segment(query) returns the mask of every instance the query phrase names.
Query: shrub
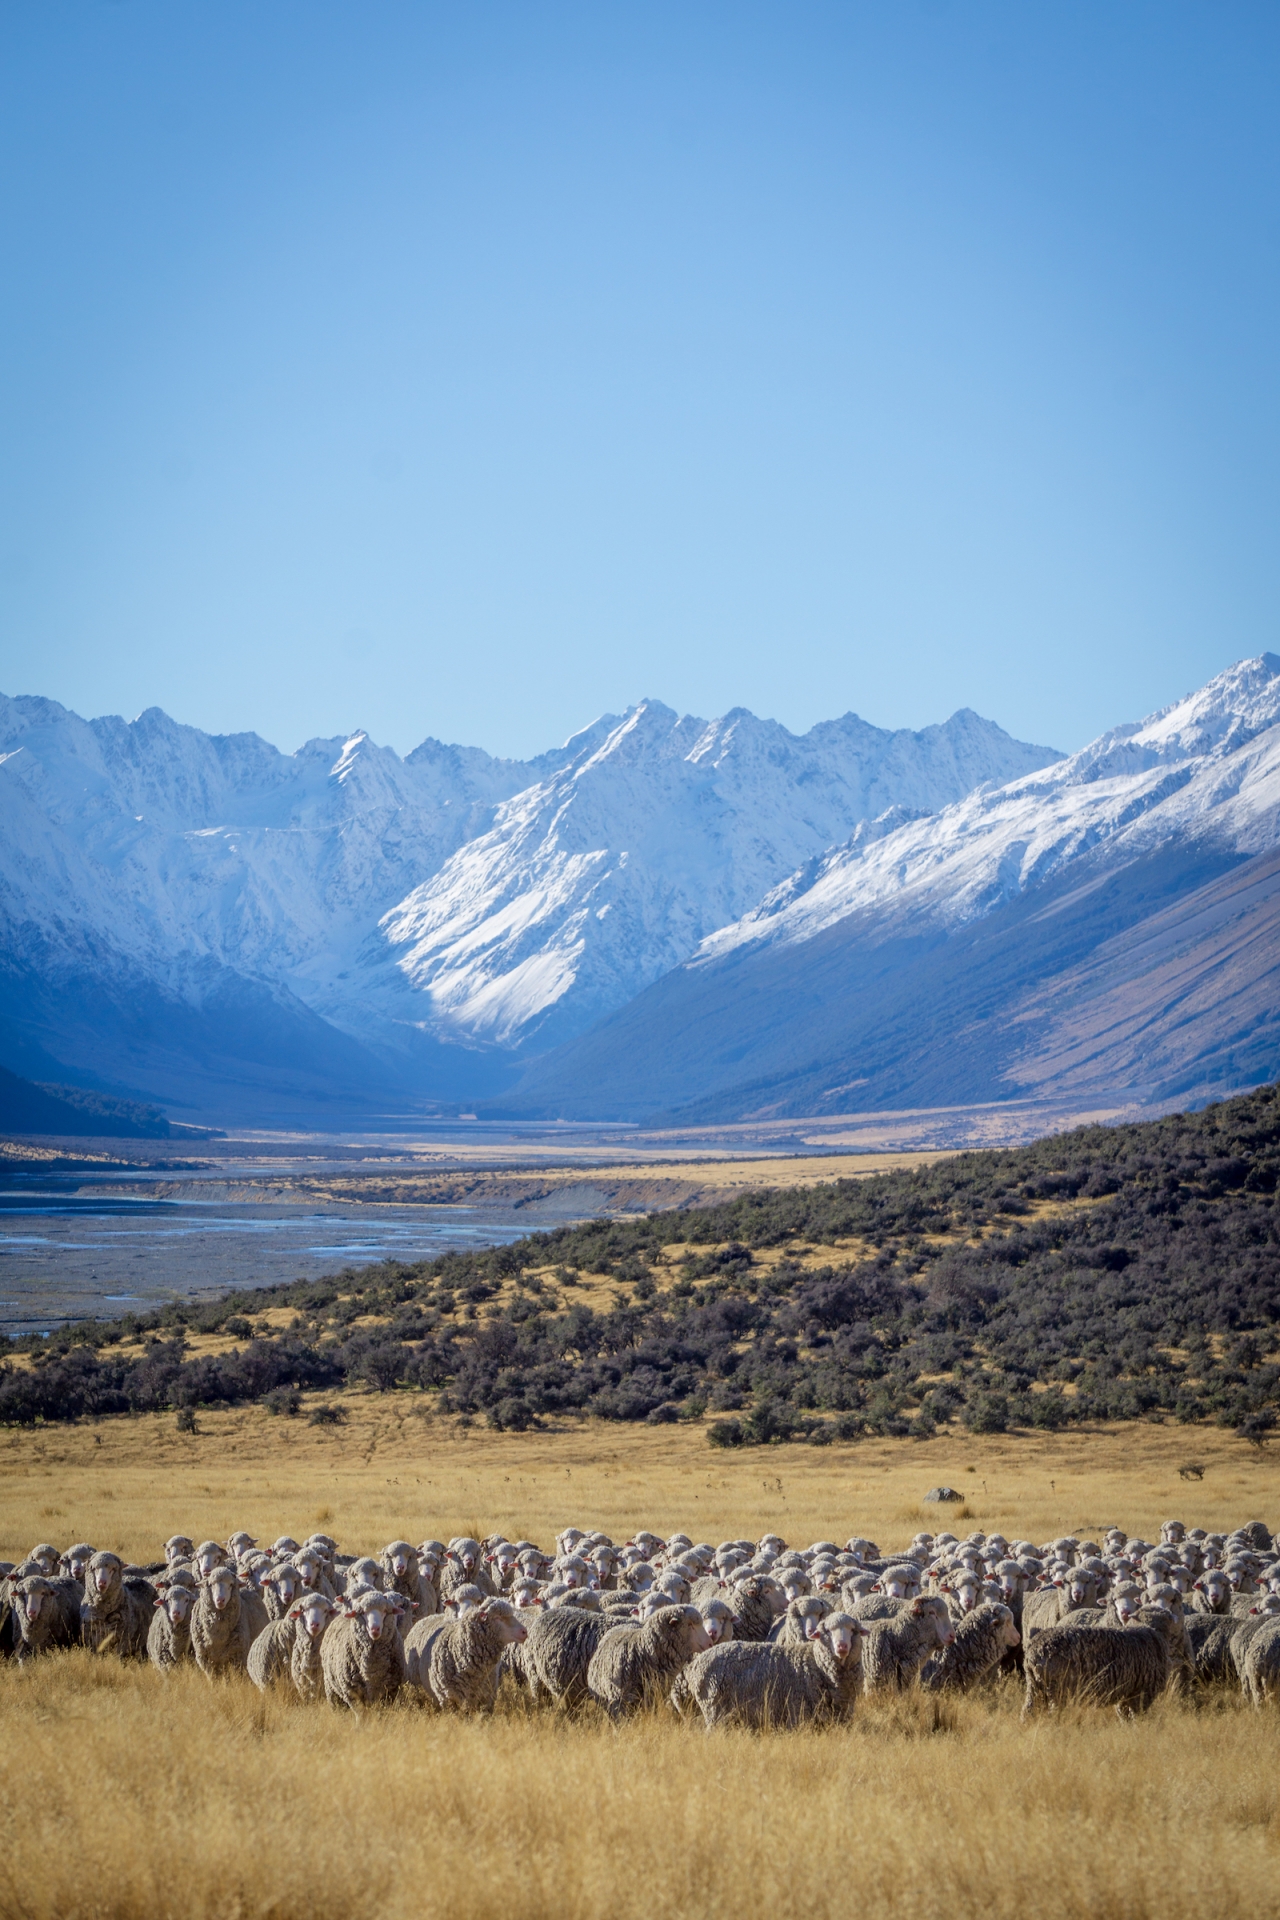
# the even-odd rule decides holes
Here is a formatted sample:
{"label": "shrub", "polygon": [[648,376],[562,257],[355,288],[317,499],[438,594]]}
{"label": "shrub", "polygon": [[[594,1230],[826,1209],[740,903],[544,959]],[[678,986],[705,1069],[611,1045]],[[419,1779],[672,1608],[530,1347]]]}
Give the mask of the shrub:
{"label": "shrub", "polygon": [[963,1417],[965,1426],[973,1433],[998,1433],[1006,1431],[1009,1423],[1009,1411],[1007,1399],[1002,1395],[985,1393],[977,1396],[975,1400],[966,1407]]}
{"label": "shrub", "polygon": [[742,1446],[746,1439],[742,1423],[734,1419],[713,1422],[707,1429],[707,1438],[711,1446],[721,1448],[729,1448]]}
{"label": "shrub", "polygon": [[537,1424],[535,1414],[523,1398],[516,1396],[508,1396],[501,1401],[487,1413],[489,1424],[498,1430],[524,1432]]}
{"label": "shrub", "polygon": [[651,1409],[646,1417],[647,1424],[654,1425],[670,1424],[678,1422],[680,1418],[680,1408],[672,1402],[664,1402]]}
{"label": "shrub", "polygon": [[302,1403],[300,1392],[294,1387],[283,1386],[270,1390],[264,1397],[262,1404],[272,1416],[284,1415],[291,1418],[298,1416]]}
{"label": "shrub", "polygon": [[180,1432],[194,1434],[198,1432],[195,1410],[190,1406],[180,1406],[177,1410],[175,1418],[176,1429]]}
{"label": "shrub", "polygon": [[334,1404],[323,1404],[313,1408],[308,1417],[308,1424],[318,1426],[331,1426],[344,1424],[348,1417],[344,1407]]}

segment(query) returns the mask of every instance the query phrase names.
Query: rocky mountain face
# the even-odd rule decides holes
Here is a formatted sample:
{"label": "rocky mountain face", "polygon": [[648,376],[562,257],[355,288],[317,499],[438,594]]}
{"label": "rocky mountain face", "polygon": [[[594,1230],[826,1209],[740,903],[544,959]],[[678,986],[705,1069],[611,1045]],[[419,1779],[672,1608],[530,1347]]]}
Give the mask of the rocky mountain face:
{"label": "rocky mountain face", "polygon": [[1137,724],[1113,729],[1079,753],[915,819],[890,811],[796,870],[747,913],[706,937],[693,957],[590,1033],[530,1068],[513,1099],[531,1109],[574,1113],[578,1088],[589,1088],[594,1113],[624,1117],[676,1112],[691,1118],[839,1111],[1066,1093],[1151,1104],[1212,1095],[1274,1076],[1280,1064],[1280,657],[1266,655],[1233,666],[1195,694]]}
{"label": "rocky mountain face", "polygon": [[370,942],[360,988],[391,1016],[406,1003],[405,988],[430,1007],[439,1030],[508,1047],[580,1032],[688,958],[713,931],[743,914],[799,864],[887,808],[930,814],[979,786],[1053,762],[1052,751],[1019,744],[969,710],[919,733],[881,731],[851,715],[816,727],[802,738],[739,709],[710,724],[646,701],[544,778],[498,806],[490,829],[467,842],[379,922],[383,954]]}
{"label": "rocky mountain face", "polygon": [[797,736],[740,710],[707,724],[648,701],[525,763],[428,741],[404,759],[357,733],[283,754],[253,734],[213,738],[150,709],[136,720],[83,720],[46,699],[0,699],[0,1043],[12,1065],[47,1079],[73,1072],[207,1112],[285,1104],[476,1097],[510,1082],[513,1056],[579,1034],[680,964],[800,867],[886,810],[933,815],[982,784],[999,784],[1054,763],[1053,751],[1027,746],[968,711],[923,732],[883,732],[850,715]]}

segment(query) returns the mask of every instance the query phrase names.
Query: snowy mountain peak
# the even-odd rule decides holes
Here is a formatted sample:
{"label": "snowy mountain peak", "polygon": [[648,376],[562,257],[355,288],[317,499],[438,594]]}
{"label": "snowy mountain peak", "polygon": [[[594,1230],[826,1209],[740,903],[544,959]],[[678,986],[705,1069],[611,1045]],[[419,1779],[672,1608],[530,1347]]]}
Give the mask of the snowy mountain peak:
{"label": "snowy mountain peak", "polygon": [[792,870],[891,805],[930,812],[982,782],[1053,763],[1054,751],[1027,746],[972,714],[917,733],[879,730],[851,714],[798,736],[739,707],[711,723],[648,699],[590,730],[582,752],[497,808],[492,824],[383,916],[379,926],[387,963],[380,969],[374,944],[364,950],[362,984],[390,1021],[427,1018],[441,1034],[504,1046],[579,1029],[688,957],[714,928],[736,918]]}
{"label": "snowy mountain peak", "polygon": [[738,921],[715,930],[702,942],[695,960],[704,964],[755,942],[801,942],[856,914],[874,911],[882,926],[900,925],[905,917],[951,928],[976,918],[1077,859],[1122,859],[1174,840],[1209,839],[1244,853],[1272,844],[1280,831],[1280,657],[1267,654],[1235,664],[1196,692],[1134,725],[1112,729],[1078,753],[1001,785],[985,784],[935,815],[894,824],[893,813],[881,817],[888,832],[859,832],[789,876]]}

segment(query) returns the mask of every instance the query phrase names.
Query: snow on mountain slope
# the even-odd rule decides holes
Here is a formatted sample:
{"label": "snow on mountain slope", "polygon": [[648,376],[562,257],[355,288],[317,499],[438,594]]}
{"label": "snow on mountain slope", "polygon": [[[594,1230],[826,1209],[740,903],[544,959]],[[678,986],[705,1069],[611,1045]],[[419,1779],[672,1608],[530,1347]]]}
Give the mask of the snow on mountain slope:
{"label": "snow on mountain slope", "polygon": [[0,904],[8,958],[32,940],[113,949],[171,985],[196,961],[212,959],[254,977],[279,981],[316,966],[323,972],[346,947],[358,945],[379,913],[491,817],[493,804],[527,782],[533,768],[429,741],[405,761],[358,733],[345,740],[314,741],[285,756],[253,734],[213,738],[150,709],[131,724],[112,717],[87,723],[50,700],[0,700]]}
{"label": "snow on mountain slope", "polygon": [[801,943],[856,913],[876,908],[883,929],[909,924],[954,928],[972,921],[1086,854],[1105,854],[1109,862],[1138,857],[1170,842],[1210,840],[1244,854],[1274,846],[1280,831],[1280,657],[1268,654],[1235,664],[1198,691],[1140,723],[1111,730],[1073,756],[996,788],[984,787],[928,818],[905,820],[891,813],[854,833],[846,843],[796,871],[742,918],[711,933],[699,946],[694,964],[712,963],[750,945]]}
{"label": "snow on mountain slope", "polygon": [[56,979],[84,1013],[99,979],[125,1004],[141,981],[161,991],[160,1005],[241,1004],[237,980],[292,997],[350,1036],[416,1055],[423,1035],[508,1045],[556,1010],[580,1026],[692,952],[705,933],[740,914],[788,871],[885,806],[938,807],[983,779],[1007,778],[1053,759],[968,712],[918,734],[882,732],[850,715],[798,737],[739,710],[710,725],[647,702],[623,717],[605,716],[560,747],[523,764],[428,740],[403,760],[359,732],[283,754],[253,734],[211,737],[151,709],[135,720],[83,720],[50,700],[0,699],[0,956],[14,1021],[40,1000],[40,1046],[58,1051]]}
{"label": "snow on mountain slope", "polygon": [[370,948],[360,992],[394,1018],[421,1018],[424,1003],[436,1030],[507,1046],[537,1033],[540,1044],[582,1028],[687,958],[711,930],[738,917],[785,873],[885,806],[932,812],[978,785],[1052,762],[1053,751],[1023,745],[968,710],[920,733],[882,731],[850,714],[798,736],[739,709],[708,724],[649,700],[634,709],[573,761],[499,806],[491,829],[467,844],[383,918],[379,930],[387,950],[379,975],[377,950]]}

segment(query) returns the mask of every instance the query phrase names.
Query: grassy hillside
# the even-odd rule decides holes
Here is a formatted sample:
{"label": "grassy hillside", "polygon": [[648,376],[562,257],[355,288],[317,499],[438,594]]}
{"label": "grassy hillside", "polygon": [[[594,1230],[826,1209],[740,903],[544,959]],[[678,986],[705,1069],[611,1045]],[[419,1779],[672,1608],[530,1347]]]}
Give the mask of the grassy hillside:
{"label": "grassy hillside", "polygon": [[109,1324],[91,1323],[16,1344],[0,1382],[0,1418],[12,1422],[263,1398],[287,1415],[302,1391],[354,1383],[428,1393],[439,1409],[522,1431],[549,1414],[582,1413],[624,1421],[705,1420],[719,1444],[931,1434],[955,1421],[976,1433],[1141,1417],[1222,1423],[1261,1443],[1275,1421],[1280,1375],[1280,1088],[1269,1087],[1200,1112],[1129,1127],[1084,1129],[1016,1150],[963,1154],[920,1170],[802,1189],[756,1191],[717,1207],[537,1233],[510,1246],[412,1265],[389,1264]]}

